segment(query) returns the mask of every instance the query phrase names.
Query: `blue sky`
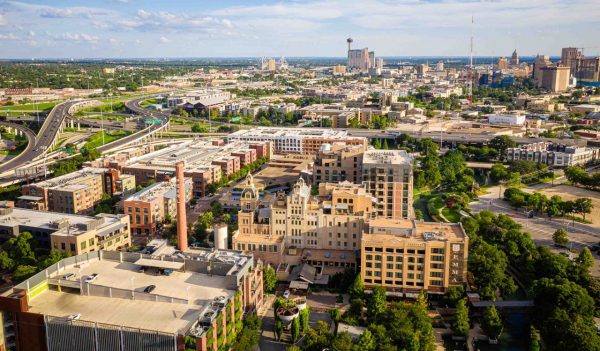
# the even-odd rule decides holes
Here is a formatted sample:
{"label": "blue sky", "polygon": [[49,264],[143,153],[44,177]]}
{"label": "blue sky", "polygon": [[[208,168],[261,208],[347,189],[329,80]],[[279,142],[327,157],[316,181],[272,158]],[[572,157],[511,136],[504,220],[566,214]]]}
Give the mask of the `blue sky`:
{"label": "blue sky", "polygon": [[0,58],[35,58],[48,57],[71,58],[102,57],[182,57],[265,56],[345,56],[346,38],[352,35],[355,47],[367,47],[382,56],[463,56],[468,54],[471,16],[475,19],[475,55],[510,55],[515,47],[523,55],[545,54],[557,55],[564,46],[586,47],[586,54],[599,54],[600,45],[600,0],[366,0],[362,1],[344,0],[248,1],[222,0],[218,1],[196,0],[59,0],[51,1],[29,0],[0,0]]}

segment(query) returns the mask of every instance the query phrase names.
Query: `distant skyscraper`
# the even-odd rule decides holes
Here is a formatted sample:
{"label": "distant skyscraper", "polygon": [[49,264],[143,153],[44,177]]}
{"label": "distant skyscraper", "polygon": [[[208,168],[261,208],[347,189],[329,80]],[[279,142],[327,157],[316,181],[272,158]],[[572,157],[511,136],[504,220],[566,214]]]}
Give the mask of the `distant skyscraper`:
{"label": "distant skyscraper", "polygon": [[443,61],[439,61],[436,65],[436,71],[444,71],[444,63]]}
{"label": "distant skyscraper", "polygon": [[534,81],[535,79],[539,87],[543,86],[542,85],[543,68],[551,66],[552,64],[548,56],[544,55],[540,55],[538,54],[534,62],[533,75]]}
{"label": "distant skyscraper", "polygon": [[566,90],[568,86],[569,82],[570,72],[570,67],[562,66],[551,66],[542,68],[542,77],[541,86],[546,89],[552,92],[561,92]]}
{"label": "distant skyscraper", "polygon": [[576,75],[578,69],[578,65],[579,61],[583,58],[582,52],[576,48],[572,47],[562,48],[561,57],[561,65],[564,66],[570,67],[572,75]]}
{"label": "distant skyscraper", "polygon": [[507,61],[506,57],[500,57],[497,64],[498,65],[498,69],[502,70],[507,69],[508,69],[508,59]]}
{"label": "distant skyscraper", "polygon": [[352,49],[351,46],[353,41],[352,38],[348,38],[347,41],[348,45],[348,49],[347,70],[351,72],[357,70],[361,72],[366,72],[373,67],[375,63],[374,52],[369,52],[368,48],[358,49]]}
{"label": "distant skyscraper", "polygon": [[384,63],[383,59],[379,57],[375,59],[375,68],[379,69],[383,69]]}
{"label": "distant skyscraper", "polygon": [[519,57],[517,53],[516,49],[515,49],[512,54],[510,64],[513,65],[518,65],[519,63]]}

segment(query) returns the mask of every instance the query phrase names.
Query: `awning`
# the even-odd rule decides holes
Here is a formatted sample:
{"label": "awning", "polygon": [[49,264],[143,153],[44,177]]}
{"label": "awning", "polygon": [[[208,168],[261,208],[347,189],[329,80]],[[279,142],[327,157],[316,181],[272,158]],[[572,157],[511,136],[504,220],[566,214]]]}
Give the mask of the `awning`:
{"label": "awning", "polygon": [[293,281],[289,283],[289,288],[292,289],[308,290],[309,284],[308,282],[298,281]]}
{"label": "awning", "polygon": [[167,261],[148,259],[144,258],[139,258],[134,264],[146,267],[151,267],[163,269],[168,269],[179,270],[183,268],[184,264],[183,262],[179,262]]}
{"label": "awning", "polygon": [[17,198],[20,200],[31,201],[39,201],[43,200],[43,197],[35,196],[25,195],[23,195]]}

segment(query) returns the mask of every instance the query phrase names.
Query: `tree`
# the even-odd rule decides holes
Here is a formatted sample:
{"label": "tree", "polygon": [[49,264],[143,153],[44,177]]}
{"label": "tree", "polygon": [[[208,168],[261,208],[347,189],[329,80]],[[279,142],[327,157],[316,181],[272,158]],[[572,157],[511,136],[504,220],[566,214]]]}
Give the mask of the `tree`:
{"label": "tree", "polygon": [[332,342],[332,349],[336,351],[352,351],[353,347],[353,340],[350,334],[346,331],[340,333],[336,336]]}
{"label": "tree", "polygon": [[289,346],[286,350],[287,351],[302,351],[302,350],[299,346],[293,345]]}
{"label": "tree", "polygon": [[455,319],[452,325],[452,329],[455,334],[466,337],[468,335],[470,327],[469,324],[468,307],[467,307],[464,299],[458,302],[455,313]]}
{"label": "tree", "polygon": [[335,308],[332,308],[328,310],[330,317],[334,324],[334,333],[337,334],[337,331],[338,327],[341,317],[341,313],[339,309]]}
{"label": "tree", "polygon": [[306,333],[309,327],[309,325],[310,311],[308,305],[307,307],[300,311],[299,316],[300,329],[303,334]]}
{"label": "tree", "polygon": [[496,183],[505,180],[507,180],[509,176],[509,173],[505,166],[499,163],[493,165],[491,169],[489,175],[491,180]]}
{"label": "tree", "polygon": [[592,200],[589,198],[578,198],[574,201],[573,210],[576,213],[582,214],[583,220],[585,220],[585,215],[591,213],[593,206]]}
{"label": "tree", "polygon": [[364,289],[362,281],[362,280],[360,272],[355,278],[353,282],[350,286],[348,290],[348,291],[350,295],[351,299],[358,298],[362,298],[362,297],[364,293]]}
{"label": "tree", "polygon": [[530,340],[530,344],[529,351],[539,351],[541,350],[540,337],[539,332],[534,326],[530,326],[530,335],[531,333]]}
{"label": "tree", "polygon": [[367,351],[374,351],[377,345],[372,333],[367,329],[363,333],[359,338],[356,344],[356,350]]}
{"label": "tree", "polygon": [[512,148],[516,146],[516,142],[509,136],[505,135],[500,135],[502,136],[497,136],[492,139],[489,144],[489,146],[499,151],[499,153],[502,160],[508,148]]}
{"label": "tree", "polygon": [[417,220],[421,220],[425,217],[423,217],[423,212],[419,209],[415,209],[415,217]]}
{"label": "tree", "polygon": [[21,265],[16,268],[16,269],[13,274],[13,278],[12,276],[14,282],[21,282],[34,275],[37,271],[36,267],[28,265]]}
{"label": "tree", "polygon": [[297,341],[300,335],[300,325],[299,320],[298,318],[294,318],[292,321],[291,328],[291,342],[294,343]]}
{"label": "tree", "polygon": [[586,179],[589,177],[588,173],[582,168],[578,166],[569,166],[564,168],[564,174],[568,181],[572,183],[573,184],[580,184]]}
{"label": "tree", "polygon": [[368,308],[369,317],[376,320],[385,312],[386,308],[386,293],[385,288],[379,286],[375,286],[372,290],[372,294],[369,299]]}
{"label": "tree", "polygon": [[581,270],[587,274],[589,274],[589,269],[593,266],[594,262],[594,258],[589,248],[588,247],[584,247],[582,251],[579,254],[575,261],[575,262]]}
{"label": "tree", "polygon": [[283,330],[283,328],[281,320],[277,319],[275,322],[274,327],[274,332],[278,341],[281,339],[281,334]]}
{"label": "tree", "polygon": [[458,302],[459,301],[464,298],[465,292],[463,286],[450,286],[447,291],[444,297],[444,300],[447,305],[451,307],[455,307]]}
{"label": "tree", "polygon": [[495,306],[490,306],[485,309],[483,314],[482,323],[482,328],[485,333],[492,339],[497,339],[501,332],[503,328],[502,321]]}
{"label": "tree", "polygon": [[554,233],[552,237],[555,244],[555,245],[560,246],[565,246],[567,245],[569,241],[569,237],[567,231],[562,228],[558,228]]}
{"label": "tree", "polygon": [[264,289],[265,293],[273,293],[275,290],[277,283],[277,276],[275,270],[268,264],[267,263],[263,269]]}

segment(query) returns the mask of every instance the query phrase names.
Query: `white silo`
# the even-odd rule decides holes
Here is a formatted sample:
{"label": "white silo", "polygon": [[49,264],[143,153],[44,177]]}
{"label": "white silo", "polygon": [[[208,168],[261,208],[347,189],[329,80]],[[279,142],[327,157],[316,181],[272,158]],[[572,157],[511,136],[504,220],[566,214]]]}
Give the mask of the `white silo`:
{"label": "white silo", "polygon": [[215,248],[221,250],[227,250],[228,248],[228,228],[226,224],[215,224],[213,228]]}

